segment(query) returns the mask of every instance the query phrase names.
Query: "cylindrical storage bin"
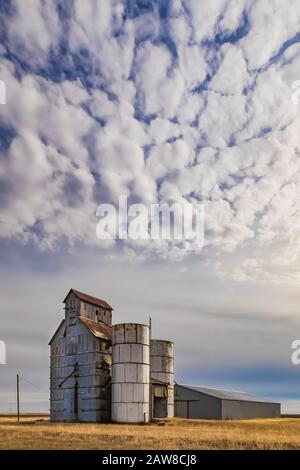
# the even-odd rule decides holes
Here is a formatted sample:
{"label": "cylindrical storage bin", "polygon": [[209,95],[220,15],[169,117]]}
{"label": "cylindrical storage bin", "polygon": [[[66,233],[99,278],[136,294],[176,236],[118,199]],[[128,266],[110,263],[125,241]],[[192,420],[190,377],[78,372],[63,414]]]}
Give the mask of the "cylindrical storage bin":
{"label": "cylindrical storage bin", "polygon": [[[150,359],[150,371],[152,386],[152,417],[163,417],[172,418],[174,415],[174,345],[172,341],[156,340],[151,340]],[[163,389],[165,383],[165,391]]]}
{"label": "cylindrical storage bin", "polygon": [[120,423],[144,423],[149,421],[150,366],[150,341],[149,326],[135,323],[126,323],[113,325],[112,336],[112,421]]}

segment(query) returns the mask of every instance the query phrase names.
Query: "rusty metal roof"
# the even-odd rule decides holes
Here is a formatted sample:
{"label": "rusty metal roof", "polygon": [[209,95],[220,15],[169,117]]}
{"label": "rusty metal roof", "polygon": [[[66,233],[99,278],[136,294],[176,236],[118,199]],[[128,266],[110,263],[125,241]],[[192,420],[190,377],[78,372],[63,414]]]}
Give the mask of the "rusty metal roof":
{"label": "rusty metal roof", "polygon": [[150,382],[153,384],[161,385],[166,386],[170,384],[170,382],[163,381],[156,378],[153,378],[151,375]]}
{"label": "rusty metal roof", "polygon": [[110,341],[112,337],[112,327],[102,322],[97,322],[86,318],[81,316],[79,316],[79,318],[83,324],[87,327],[92,334],[98,338]]}
{"label": "rusty metal roof", "polygon": [[72,291],[80,300],[89,303],[93,305],[99,306],[106,309],[113,310],[111,306],[105,301],[101,299],[97,298],[81,292],[74,289],[70,289],[69,293],[68,293],[63,302],[65,303],[67,298]]}

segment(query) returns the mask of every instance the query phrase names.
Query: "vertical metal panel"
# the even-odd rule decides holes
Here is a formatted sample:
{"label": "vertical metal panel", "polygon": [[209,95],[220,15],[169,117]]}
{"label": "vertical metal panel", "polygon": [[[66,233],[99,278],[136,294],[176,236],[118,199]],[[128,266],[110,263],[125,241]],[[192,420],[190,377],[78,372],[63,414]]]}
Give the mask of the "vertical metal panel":
{"label": "vertical metal panel", "polygon": [[[86,326],[79,322],[72,326],[68,326],[65,321],[51,344],[50,377],[50,416],[52,421],[68,421],[103,422],[110,421],[111,407],[110,387],[111,369],[111,348],[104,347],[104,342],[86,330]],[[78,363],[77,391],[76,387],[76,380],[73,375],[60,387],[61,382],[74,370],[75,363]],[[77,402],[77,414],[75,411]]]}
{"label": "vertical metal panel", "polygon": [[171,418],[174,416],[174,347],[173,342],[169,341],[159,340],[151,340],[150,358],[151,368],[151,379],[152,379],[164,382],[168,384],[168,393],[165,413],[166,417]]}
{"label": "vertical metal panel", "polygon": [[175,409],[176,413],[175,416],[182,417],[200,419],[221,419],[221,400],[218,398],[198,392],[194,390],[189,389],[183,386],[176,384],[175,387]]}
{"label": "vertical metal panel", "polygon": [[238,419],[265,418],[280,417],[280,404],[269,402],[259,402],[243,400],[238,400],[222,399],[179,385],[175,385],[175,404],[176,416],[199,419]]}
{"label": "vertical metal panel", "polygon": [[222,400],[222,419],[241,419],[264,418],[279,418],[281,415],[281,407],[279,403],[258,402],[250,401],[226,400]]}
{"label": "vertical metal panel", "polygon": [[150,377],[149,328],[147,325],[143,325],[132,323],[126,324],[113,325],[112,344],[112,406],[111,411],[112,421],[123,423],[141,423],[148,422],[149,418],[149,387]]}
{"label": "vertical metal panel", "polygon": [[187,418],[196,419],[210,419],[217,420],[221,419],[221,400],[217,398],[203,395],[203,396],[198,398],[200,399],[196,401],[191,400],[187,401]]}

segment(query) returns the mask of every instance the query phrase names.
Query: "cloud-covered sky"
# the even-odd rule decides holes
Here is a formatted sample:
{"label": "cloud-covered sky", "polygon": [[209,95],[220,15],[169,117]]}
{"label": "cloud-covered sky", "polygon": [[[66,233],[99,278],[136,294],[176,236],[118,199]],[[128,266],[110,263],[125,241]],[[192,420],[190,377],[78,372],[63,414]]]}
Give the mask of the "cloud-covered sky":
{"label": "cloud-covered sky", "polygon": [[[1,368],[5,393],[9,395],[13,387],[13,376],[19,360],[26,373],[47,389],[48,361],[47,340],[62,315],[60,302],[68,288],[73,286],[108,299],[127,320],[156,314],[164,334],[174,336],[178,345],[178,374],[187,381],[203,384],[242,388],[271,396],[295,398],[294,390],[299,372],[290,363],[290,342],[297,337],[300,271],[300,104],[293,102],[293,83],[300,78],[300,3],[296,0],[290,0],[288,8],[281,0],[89,0],[2,0],[0,4],[0,79],[6,83],[7,105],[0,105],[0,168],[1,304],[1,336],[7,339],[12,364]],[[205,210],[205,246],[202,252],[190,254],[166,243],[116,243],[105,245],[96,238],[96,207],[103,202],[117,203],[119,195],[126,195],[132,202],[203,202]]]}

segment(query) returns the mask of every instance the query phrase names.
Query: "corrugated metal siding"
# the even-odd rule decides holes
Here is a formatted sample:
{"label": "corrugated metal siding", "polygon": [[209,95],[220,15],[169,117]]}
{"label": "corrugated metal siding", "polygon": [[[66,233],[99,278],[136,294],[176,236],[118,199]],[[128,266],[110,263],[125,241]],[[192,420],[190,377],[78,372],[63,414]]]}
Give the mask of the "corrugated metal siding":
{"label": "corrugated metal siding", "polygon": [[[96,337],[88,331],[84,324],[77,319],[74,325],[70,326],[64,321],[51,344],[50,375],[50,416],[53,421],[77,421],[105,422],[110,420],[111,400],[110,384],[111,370],[111,347],[107,347],[107,343]],[[73,375],[60,387],[61,382],[74,370],[75,363],[78,363],[77,394],[75,384],[76,380]],[[76,398],[77,396],[77,414],[76,412]]]}
{"label": "corrugated metal siding", "polygon": [[[155,387],[153,388],[152,395],[152,401],[151,405],[153,417],[165,417],[172,418],[174,415],[174,344],[170,341],[152,339],[150,344],[151,348],[150,349],[150,370],[151,380],[156,380],[164,382],[166,384],[167,394],[167,400],[161,403],[153,398],[157,397],[155,394]],[[159,411],[156,409],[159,405]]]}
{"label": "corrugated metal siding", "polygon": [[102,299],[97,298],[88,294],[84,293],[74,289],[71,289],[67,295],[63,302],[67,303],[69,299],[69,296],[74,296],[78,299],[84,302],[85,302],[108,309],[112,310],[112,308],[107,302]]}
{"label": "corrugated metal siding", "polygon": [[149,332],[149,326],[131,323],[113,325],[112,346],[113,363],[112,372],[112,420],[116,422],[127,423],[139,423],[148,422],[149,418],[149,398],[150,392],[149,388],[150,376],[150,355]]}
{"label": "corrugated metal siding", "polygon": [[231,400],[218,398],[209,394],[202,393],[203,387],[191,387],[175,385],[175,416],[184,418],[205,419],[240,419],[263,418],[271,418],[280,417],[280,404],[276,403],[259,401],[254,401],[251,395],[252,400]]}
{"label": "corrugated metal siding", "polygon": [[221,419],[221,400],[208,396],[203,395],[200,400],[196,401],[187,401],[187,417],[191,419],[210,419],[217,420]]}
{"label": "corrugated metal siding", "polygon": [[276,418],[280,417],[281,413],[280,404],[276,403],[256,402],[251,402],[228,400],[222,400],[222,419],[242,419],[265,418]]}
{"label": "corrugated metal siding", "polygon": [[176,400],[175,401],[175,415],[176,417],[185,418],[187,419],[188,417],[187,406],[188,402],[183,400],[180,401]]}
{"label": "corrugated metal siding", "polygon": [[175,416],[184,418],[197,419],[221,419],[221,400],[215,397],[210,396],[194,390],[191,390],[179,385],[175,385]]}

